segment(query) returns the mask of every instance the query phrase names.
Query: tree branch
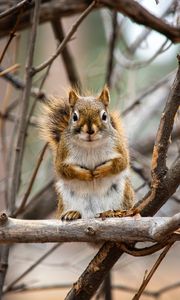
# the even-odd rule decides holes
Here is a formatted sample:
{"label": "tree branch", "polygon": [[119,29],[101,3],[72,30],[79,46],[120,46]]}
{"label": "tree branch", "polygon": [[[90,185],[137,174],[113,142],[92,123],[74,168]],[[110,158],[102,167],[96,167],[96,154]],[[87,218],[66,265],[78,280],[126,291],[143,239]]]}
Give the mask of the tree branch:
{"label": "tree branch", "polygon": [[[72,86],[78,88],[79,92],[81,91],[81,83],[80,78],[78,74],[74,60],[69,48],[67,44],[66,46],[62,52],[62,58],[66,69],[67,75]],[[58,16],[55,16],[51,23],[54,34],[57,40],[60,44],[63,41],[64,37],[64,33],[62,23]]]}
{"label": "tree branch", "polygon": [[[63,222],[59,220],[24,220],[9,218],[4,215],[1,215],[2,219],[0,227],[0,242],[3,243],[27,243],[50,242],[68,242],[72,241],[98,243],[103,241],[124,242],[134,242],[136,241],[141,242],[148,241],[155,242],[164,240],[164,237],[171,236],[176,230],[180,228],[180,212],[172,217],[165,217],[143,218],[139,220],[130,217],[106,219],[106,222],[100,219],[80,220],[68,222]],[[179,240],[180,235],[176,234],[175,237]]]}
{"label": "tree branch", "polygon": [[29,202],[26,206],[26,208],[22,215],[20,216],[24,219],[41,219],[45,218],[57,208],[57,196],[55,192],[54,186],[54,182],[53,180],[50,182],[41,189]]}
{"label": "tree branch", "polygon": [[41,151],[37,162],[34,169],[31,177],[30,180],[28,187],[25,193],[20,205],[12,215],[14,216],[12,217],[16,217],[20,214],[25,210],[25,206],[27,202],[28,198],[33,186],[35,180],[40,166],[43,159],[43,158],[48,146],[48,143],[46,143],[43,147],[42,151]]}
{"label": "tree branch", "polygon": [[81,15],[72,26],[71,28],[58,47],[55,53],[46,61],[38,66],[33,68],[32,73],[32,75],[35,75],[36,73],[41,71],[49,65],[53,63],[53,62],[64,49],[66,45],[73,35],[77,30],[77,29],[82,22],[85,18],[91,11],[95,6],[95,1],[93,1]]}
{"label": "tree branch", "polygon": [[28,5],[33,1],[31,0],[21,0],[23,1],[19,2],[15,5],[5,11],[0,14],[0,19],[1,19],[10,15],[11,15],[19,10],[26,5]]}
{"label": "tree branch", "polygon": [[40,257],[31,265],[20,275],[9,284],[7,285],[3,291],[3,295],[4,294],[12,290],[15,285],[23,278],[33,270],[44,260],[51,254],[59,247],[62,245],[58,243],[59,244],[56,244],[49,249]]}
{"label": "tree branch", "polygon": [[170,243],[169,243],[160,255],[155,263],[149,273],[143,281],[138,291],[132,299],[133,300],[139,300],[139,299],[147,285],[151,279],[155,272],[166,255],[171,247],[172,247],[173,243],[174,242]]}
{"label": "tree branch", "polygon": [[158,130],[154,147],[153,151],[152,164],[152,168],[153,184],[156,185],[157,183],[156,181],[160,180],[164,175],[165,174],[167,169],[166,164],[166,160],[167,152],[170,141],[171,134],[173,127],[175,117],[178,109],[180,105],[180,56],[178,56],[178,60],[179,66],[176,77],[168,98],[166,104],[165,108],[162,114]]}
{"label": "tree branch", "polygon": [[[16,147],[16,152],[13,167],[13,172],[12,179],[11,183],[10,196],[8,200],[8,208],[10,213],[13,213],[15,206],[16,194],[18,190],[21,170],[22,157],[24,142],[25,135],[24,124],[27,114],[31,87],[32,82],[32,78],[30,73],[30,69],[32,65],[35,43],[36,34],[39,16],[40,6],[40,1],[42,0],[37,0],[35,4],[34,12],[33,17],[33,22],[30,41],[30,46],[27,60],[26,77],[26,86],[24,90],[22,102],[22,110],[20,120],[18,135]],[[6,270],[8,263],[9,249],[9,245],[3,245],[0,249],[0,263],[1,263],[0,267],[2,267],[0,271],[0,298],[1,298],[3,286],[6,274]]]}
{"label": "tree branch", "polygon": [[171,40],[174,44],[180,42],[180,28],[174,27],[170,25],[169,25],[159,18],[150,13],[137,2],[132,0],[99,0],[99,3],[109,7],[109,8],[114,9],[118,11],[127,16],[137,23],[140,24],[144,25],[157,31],[161,33]]}
{"label": "tree branch", "polygon": [[[174,44],[180,42],[180,29],[176,27],[172,26],[168,24],[160,18],[157,17],[150,13],[137,2],[132,0],[98,0],[99,7],[109,7],[110,9],[114,9],[127,16],[135,22],[146,26],[161,33],[171,40]],[[88,6],[89,1],[79,0],[75,2],[72,0],[60,1],[58,2],[54,0],[52,1],[42,1],[40,15],[40,23],[51,21],[54,17],[54,13],[58,13],[59,18],[72,15],[83,12]],[[12,27],[12,24],[14,24],[18,13],[12,13],[12,14],[0,20],[0,38],[8,34]],[[30,26],[30,18],[33,6],[28,6],[25,10],[20,22],[19,26],[19,30],[25,29]]]}
{"label": "tree branch", "polygon": [[21,170],[22,161],[23,155],[23,151],[25,139],[26,129],[25,131],[24,125],[27,117],[29,100],[30,98],[30,94],[32,82],[32,76],[31,72],[33,61],[34,52],[37,29],[39,17],[40,5],[41,0],[37,0],[35,5],[31,35],[30,40],[30,46],[27,59],[26,66],[26,85],[23,92],[22,101],[21,115],[20,117],[18,135],[17,139],[16,150],[13,168],[12,180],[10,196],[9,207],[11,213],[13,213],[15,206],[15,200],[16,196],[19,186]]}
{"label": "tree branch", "polygon": [[109,87],[111,87],[112,83],[112,77],[114,66],[114,53],[117,39],[118,31],[117,12],[115,11],[112,16],[112,31],[111,36],[109,42],[109,50],[107,66],[105,82],[108,86]]}

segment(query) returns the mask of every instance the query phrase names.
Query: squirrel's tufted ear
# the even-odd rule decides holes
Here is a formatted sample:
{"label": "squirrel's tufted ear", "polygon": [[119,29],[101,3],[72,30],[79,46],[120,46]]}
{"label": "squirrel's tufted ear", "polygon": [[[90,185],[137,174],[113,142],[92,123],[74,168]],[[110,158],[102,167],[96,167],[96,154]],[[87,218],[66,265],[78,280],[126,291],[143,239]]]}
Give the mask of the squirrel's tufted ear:
{"label": "squirrel's tufted ear", "polygon": [[73,89],[69,91],[69,103],[72,108],[75,104],[78,98],[78,96],[74,90]]}
{"label": "squirrel's tufted ear", "polygon": [[98,100],[100,100],[105,106],[109,106],[108,105],[110,101],[110,97],[109,90],[107,86],[105,86],[102,91],[99,97],[98,96]]}

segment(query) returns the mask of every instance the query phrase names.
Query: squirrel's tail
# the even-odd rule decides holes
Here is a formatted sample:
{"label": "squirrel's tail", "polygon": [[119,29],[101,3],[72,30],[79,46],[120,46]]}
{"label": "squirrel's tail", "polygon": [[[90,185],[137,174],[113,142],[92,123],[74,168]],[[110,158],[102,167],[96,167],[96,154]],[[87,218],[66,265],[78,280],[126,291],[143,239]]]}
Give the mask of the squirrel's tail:
{"label": "squirrel's tail", "polygon": [[70,115],[70,108],[68,102],[66,101],[68,100],[51,97],[43,103],[42,108],[42,115],[39,122],[40,132],[41,130],[41,135],[45,141],[49,142],[49,143],[51,147],[56,149],[57,145],[58,144],[60,140],[61,134],[68,125],[68,123]]}

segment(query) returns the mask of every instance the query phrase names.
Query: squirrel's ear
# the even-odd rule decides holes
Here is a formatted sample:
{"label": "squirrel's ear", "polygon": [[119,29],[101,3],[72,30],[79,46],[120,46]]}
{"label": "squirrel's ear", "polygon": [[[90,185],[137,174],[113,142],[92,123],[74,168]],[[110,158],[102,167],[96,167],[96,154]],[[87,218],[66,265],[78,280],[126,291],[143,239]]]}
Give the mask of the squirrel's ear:
{"label": "squirrel's ear", "polygon": [[74,90],[73,89],[69,91],[69,103],[72,108],[75,104],[78,98],[78,96]]}
{"label": "squirrel's ear", "polygon": [[105,106],[109,106],[108,105],[110,101],[110,97],[109,90],[107,86],[105,86],[102,91],[99,97],[98,96],[98,100],[100,100]]}

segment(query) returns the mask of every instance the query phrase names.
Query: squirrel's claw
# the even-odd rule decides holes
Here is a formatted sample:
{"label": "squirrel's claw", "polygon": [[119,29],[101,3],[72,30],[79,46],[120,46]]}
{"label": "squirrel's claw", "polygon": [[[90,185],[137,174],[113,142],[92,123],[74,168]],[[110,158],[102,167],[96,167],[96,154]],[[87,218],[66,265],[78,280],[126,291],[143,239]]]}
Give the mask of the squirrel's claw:
{"label": "squirrel's claw", "polygon": [[67,211],[66,213],[62,214],[61,219],[62,220],[68,221],[80,219],[81,217],[81,216],[80,212],[76,211]]}
{"label": "squirrel's claw", "polygon": [[105,211],[96,215],[96,218],[102,218],[102,220],[105,220],[106,218],[119,217],[119,218],[122,217],[137,216],[137,219],[141,218],[139,217],[141,216],[134,211],[136,210],[131,209],[129,210],[111,210]]}
{"label": "squirrel's claw", "polygon": [[109,175],[109,173],[111,169],[112,165],[112,162],[110,161],[107,162],[97,167],[93,172],[93,177],[97,179],[100,178],[102,178],[108,175]]}

